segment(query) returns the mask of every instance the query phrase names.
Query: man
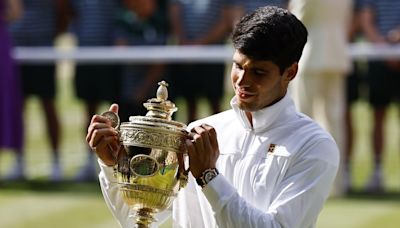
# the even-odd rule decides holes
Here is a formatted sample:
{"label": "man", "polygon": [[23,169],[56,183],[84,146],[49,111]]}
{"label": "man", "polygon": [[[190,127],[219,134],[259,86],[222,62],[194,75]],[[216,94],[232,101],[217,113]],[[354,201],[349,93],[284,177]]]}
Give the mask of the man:
{"label": "man", "polygon": [[[166,14],[157,0],[124,0],[122,8],[118,12],[118,16],[114,30],[115,44],[121,47],[130,46],[136,46],[165,45],[167,41],[167,30]],[[165,73],[165,64],[161,63],[157,63],[141,64],[133,63],[121,66],[121,76],[119,102],[119,116],[122,121],[128,121],[131,115],[144,115],[146,110],[143,107],[143,101],[153,95],[158,81],[160,81]]]}
{"label": "man", "polygon": [[[171,0],[169,3],[169,12],[171,35],[177,45],[222,45],[225,43],[232,26],[228,23],[230,6],[231,6],[230,0],[217,0],[209,1],[187,0]],[[182,64],[173,64],[169,65],[169,71],[171,83],[171,94],[173,98],[183,97],[187,108],[187,118],[189,122],[197,119],[198,112],[197,107],[201,97],[204,97],[209,105],[210,111],[214,114],[221,111],[221,102],[223,97],[224,87],[225,69],[226,65],[223,63],[204,63],[189,62]]]}
{"label": "man", "polygon": [[[400,94],[398,87],[400,83],[400,62],[395,59],[383,59],[381,60],[370,60],[368,63],[368,79],[369,101],[373,111],[372,142],[372,151],[373,155],[372,160],[373,165],[371,174],[365,188],[366,191],[372,193],[384,193],[384,170],[383,166],[384,162],[385,122],[388,107],[392,103],[399,104]],[[400,39],[395,34],[400,34],[400,14],[398,13],[400,9],[400,2],[395,0],[383,0],[379,1],[363,0],[360,7],[360,21],[361,29],[364,33],[368,41],[374,44],[383,46],[388,45],[394,45],[400,43]]]}
{"label": "man", "polygon": [[[71,16],[70,21],[72,33],[77,37],[77,45],[81,47],[112,46],[114,41],[113,33],[115,17],[119,4],[119,0],[104,0],[100,1],[92,0],[69,0],[68,10]],[[102,102],[110,103],[115,102],[118,98],[118,94],[120,79],[119,66],[111,64],[81,63],[76,66],[74,81],[74,86],[76,97],[84,103],[85,111],[85,116],[89,125],[91,116],[96,113]],[[84,152],[88,155],[85,162],[73,179],[78,182],[97,181],[97,172],[93,154],[89,148]],[[96,81],[91,79],[96,77]]]}
{"label": "man", "polygon": [[[46,123],[47,135],[50,144],[52,157],[52,171],[48,178],[52,181],[61,181],[63,177],[61,162],[60,141],[61,137],[62,127],[56,105],[57,83],[56,67],[55,63],[48,63],[40,65],[29,63],[19,62],[18,69],[21,79],[21,86],[23,94],[23,102],[25,103],[29,97],[34,96],[38,98],[42,109],[45,115],[44,119]],[[50,1],[46,0],[21,0],[23,10],[20,18],[12,23],[9,27],[15,46],[28,47],[43,47],[41,46],[53,47],[56,37],[67,30],[63,23],[63,19],[64,13],[61,7],[65,4],[65,0]],[[25,166],[24,162],[25,154],[22,152],[17,154],[16,163],[12,171],[6,178],[10,180],[21,180],[25,179]]]}
{"label": "man", "polygon": [[[0,134],[0,153],[7,149],[15,153],[17,162],[16,163],[16,170],[12,170],[13,179],[21,179],[25,177],[23,170],[19,170],[17,168],[24,169],[23,158],[23,151],[24,147],[23,142],[23,121],[22,102],[23,104],[22,93],[20,83],[20,78],[16,71],[15,61],[12,57],[12,53],[13,43],[8,28],[9,23],[19,19],[22,15],[23,11],[22,2],[13,0],[0,0],[0,41],[1,45],[0,52],[0,120],[1,127]],[[19,175],[14,174],[19,171]]]}
{"label": "man", "polygon": [[[343,152],[345,141],[344,134],[345,84],[347,75],[351,68],[351,60],[348,51],[348,34],[352,9],[352,2],[349,0],[332,0],[328,1],[300,0],[289,1],[289,10],[295,15],[307,26],[309,34],[309,38],[300,61],[298,76],[292,83],[295,103],[300,111],[314,119],[326,129],[334,138],[341,152]],[[343,170],[340,168],[337,175],[332,193],[335,197],[344,196],[344,191]]]}
{"label": "man", "polygon": [[269,5],[274,6],[282,7],[283,8],[287,8],[288,0],[232,0],[233,10],[233,21],[237,21],[244,15],[260,7]]}
{"label": "man", "polygon": [[[288,85],[297,73],[298,62],[307,39],[307,31],[303,24],[287,10],[275,7],[263,7],[242,18],[234,29],[232,39],[235,50],[231,75],[235,95],[231,102],[232,109],[189,124],[193,137],[187,143],[190,171],[188,186],[180,191],[173,205],[173,224],[178,227],[315,227],[317,217],[329,193],[338,168],[339,160],[338,149],[332,137],[309,118],[297,112],[292,101],[287,92]],[[113,176],[113,152],[108,148],[118,149],[117,135],[106,118],[97,115],[93,117],[88,130],[87,141],[99,156],[101,169],[100,180],[105,199],[113,213],[123,227],[132,226],[132,218],[129,218],[129,210],[122,200]],[[211,180],[205,182],[199,181],[206,174],[213,174]],[[117,112],[119,106],[113,105],[109,110]]]}
{"label": "man", "polygon": [[[360,99],[365,99],[364,94],[360,92],[366,82],[367,82],[366,77],[367,70],[364,66],[367,60],[362,60],[352,59],[352,69],[346,77],[345,88],[345,98],[344,121],[345,125],[344,129],[345,133],[344,135],[343,156],[343,165],[344,193],[349,193],[353,191],[352,172],[354,153],[356,133],[355,128],[355,120],[353,120],[353,108]],[[348,39],[350,43],[358,43],[363,37],[360,24],[361,20],[360,15],[360,5],[363,0],[352,0],[353,10],[348,33]]]}

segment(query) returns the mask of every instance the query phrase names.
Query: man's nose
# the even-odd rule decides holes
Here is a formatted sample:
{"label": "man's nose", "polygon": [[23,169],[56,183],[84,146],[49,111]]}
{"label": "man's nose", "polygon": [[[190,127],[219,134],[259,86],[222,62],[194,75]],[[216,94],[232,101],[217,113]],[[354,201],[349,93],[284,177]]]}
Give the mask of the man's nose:
{"label": "man's nose", "polygon": [[246,87],[250,86],[248,85],[249,83],[248,76],[245,70],[242,70],[238,73],[237,78],[238,76],[236,83],[237,86],[242,87]]}

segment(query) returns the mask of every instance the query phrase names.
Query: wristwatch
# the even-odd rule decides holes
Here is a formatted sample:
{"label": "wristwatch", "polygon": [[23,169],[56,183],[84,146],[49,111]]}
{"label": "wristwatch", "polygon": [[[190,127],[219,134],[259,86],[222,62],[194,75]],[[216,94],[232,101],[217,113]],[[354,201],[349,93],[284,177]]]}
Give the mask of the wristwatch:
{"label": "wristwatch", "polygon": [[197,178],[196,179],[197,184],[201,186],[202,188],[204,187],[213,179],[219,174],[219,171],[215,168],[210,168],[203,171],[201,176]]}

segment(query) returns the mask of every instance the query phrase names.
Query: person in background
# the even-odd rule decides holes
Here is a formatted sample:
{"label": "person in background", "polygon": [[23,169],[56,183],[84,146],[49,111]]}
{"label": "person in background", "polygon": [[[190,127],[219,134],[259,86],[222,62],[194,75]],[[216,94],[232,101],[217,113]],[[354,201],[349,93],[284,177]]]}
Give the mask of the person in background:
{"label": "person in background", "polygon": [[[296,228],[315,227],[318,216],[330,192],[339,164],[339,152],[333,138],[310,118],[298,112],[287,90],[290,82],[297,76],[298,62],[307,39],[307,29],[295,16],[285,9],[270,6],[260,8],[242,18],[233,30],[232,39],[234,50],[231,73],[231,82],[235,94],[231,101],[231,109],[191,123],[188,128],[191,134],[186,141],[190,173],[187,186],[180,191],[172,205],[173,227],[230,227],[285,227]],[[119,156],[120,147],[118,133],[112,126],[108,119],[100,115],[95,115],[92,119],[86,139],[91,148],[98,154],[101,171],[99,178],[104,198],[114,216],[122,227],[133,227],[132,211],[122,198],[114,172],[115,158]],[[118,113],[118,104],[113,104],[109,110]],[[159,222],[162,222],[162,215],[158,214]],[[164,215],[169,215],[167,210]]]}
{"label": "person in background", "polygon": [[276,6],[284,8],[287,8],[288,0],[233,0],[232,13],[232,19],[233,25],[244,15],[260,7],[269,5],[272,6]]}
{"label": "person in background", "polygon": [[[60,143],[60,136],[61,128],[55,104],[56,88],[56,70],[55,63],[49,63],[38,65],[27,63],[19,63],[19,72],[21,76],[22,84],[22,89],[25,101],[31,95],[38,97],[45,115],[45,119],[47,130],[47,134],[50,142],[52,154],[52,172],[50,176],[50,180],[59,182],[62,178],[62,169],[60,161],[60,153],[59,149]],[[60,15],[62,14],[59,10],[63,0],[52,1],[48,0],[22,0],[24,10],[20,19],[10,24],[10,30],[13,39],[16,46],[29,47],[40,47],[42,46],[53,47],[56,36],[62,32]],[[13,170],[8,177],[10,179],[19,179],[24,177],[23,160],[23,153],[17,155],[17,162]]]}
{"label": "person in background", "polygon": [[[170,0],[169,14],[171,25],[171,32],[172,40],[178,45],[221,45],[225,43],[231,27],[229,10],[231,6],[229,0],[198,1],[196,0]],[[183,64],[170,64],[171,99],[178,97],[184,97],[188,110],[188,114],[187,118],[189,122],[197,119],[197,107],[199,98],[206,97],[208,103],[211,107],[211,112],[214,113],[221,111],[221,102],[224,90],[225,63],[187,63]]]}
{"label": "person in background", "polygon": [[[332,134],[342,154],[344,154],[345,141],[344,134],[345,85],[347,75],[351,68],[351,60],[348,51],[348,30],[351,22],[352,8],[352,4],[351,0],[332,0],[328,1],[312,0],[293,0],[289,2],[289,8],[305,25],[308,29],[309,33],[309,38],[304,50],[303,57],[300,62],[299,76],[294,81],[292,89],[295,102],[300,111],[314,119]],[[342,160],[332,194],[332,196],[341,196],[345,194],[343,174],[343,155],[340,160]]]}
{"label": "person in background", "polygon": [[[20,79],[14,62],[11,53],[13,44],[8,29],[8,23],[20,18],[23,11],[22,5],[19,0],[0,0],[0,122],[1,126],[0,135],[0,150],[7,149],[11,149],[16,155],[18,173],[18,179],[24,179],[23,147],[23,130],[22,93],[20,87]],[[12,172],[14,174],[16,170]]]}
{"label": "person in background", "polygon": [[[380,193],[384,191],[383,166],[384,122],[388,105],[400,97],[400,91],[397,86],[400,85],[400,65],[398,60],[384,59],[386,60],[370,61],[368,67],[369,97],[369,102],[373,109],[373,134],[372,138],[373,146],[373,170],[366,187],[367,192]],[[397,36],[397,40],[393,34],[400,34],[400,1],[396,0],[381,0],[377,1],[367,0],[361,1],[361,16],[360,21],[362,30],[366,36],[367,40],[373,44],[382,45],[390,45],[396,43],[400,43],[400,36]]]}
{"label": "person in background", "polygon": [[[165,45],[167,38],[167,25],[166,14],[158,4],[158,0],[123,0],[123,7],[118,16],[115,35],[115,44],[119,46],[134,46]],[[143,105],[145,101],[153,96],[156,89],[157,83],[161,80],[165,73],[165,65],[160,63],[153,63],[145,64],[132,63],[132,64],[123,66],[122,70],[120,104],[120,115],[121,121],[129,121],[129,116],[134,115],[145,115],[146,110]]]}
{"label": "person in background", "polygon": [[[72,17],[70,23],[71,32],[76,36],[78,45],[80,47],[113,46],[115,40],[113,34],[117,10],[120,2],[119,0],[70,0],[70,14]],[[75,72],[74,84],[76,95],[84,104],[87,123],[89,125],[90,117],[95,114],[102,102],[114,102],[118,100],[118,91],[120,80],[119,66],[109,64],[87,63],[79,63],[78,61]],[[75,181],[93,181],[97,180],[97,172],[93,152],[88,148],[86,152],[87,156],[85,163],[75,176]]]}
{"label": "person in background", "polygon": [[[366,71],[365,62],[364,60],[356,60],[358,59],[352,61],[353,67],[351,71],[346,79],[346,94],[345,119],[345,135],[344,160],[344,184],[345,192],[349,193],[353,190],[352,181],[352,175],[354,136],[354,130],[352,114],[352,108],[355,102],[359,101],[363,96],[361,89],[364,87]],[[349,42],[353,43],[359,42],[360,39],[362,39],[362,35],[360,25],[360,0],[353,0],[353,13],[351,26],[349,28]]]}

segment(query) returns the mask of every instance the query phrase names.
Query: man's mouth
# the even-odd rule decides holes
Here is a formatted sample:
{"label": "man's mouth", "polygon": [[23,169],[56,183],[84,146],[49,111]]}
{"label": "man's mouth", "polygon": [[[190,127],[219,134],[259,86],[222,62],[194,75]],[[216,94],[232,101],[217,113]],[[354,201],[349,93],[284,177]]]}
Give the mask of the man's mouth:
{"label": "man's mouth", "polygon": [[237,89],[236,92],[237,96],[242,99],[247,99],[252,97],[256,95],[254,92],[242,91],[244,90]]}

